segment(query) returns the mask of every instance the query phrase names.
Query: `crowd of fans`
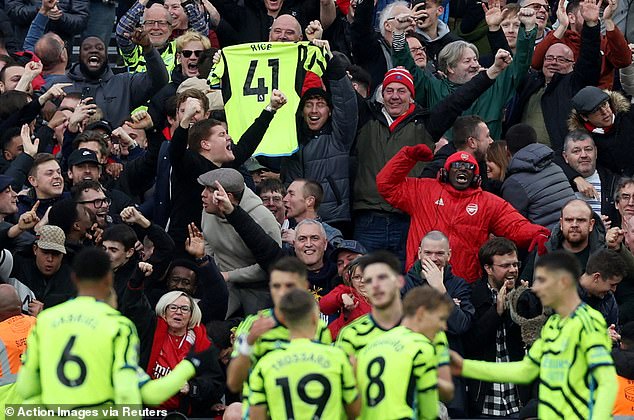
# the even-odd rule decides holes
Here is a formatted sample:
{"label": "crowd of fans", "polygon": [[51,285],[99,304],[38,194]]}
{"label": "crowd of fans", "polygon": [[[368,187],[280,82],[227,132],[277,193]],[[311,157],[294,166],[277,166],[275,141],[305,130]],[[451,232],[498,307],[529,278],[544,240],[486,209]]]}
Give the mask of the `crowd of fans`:
{"label": "crowd of fans", "polygon": [[[530,291],[536,261],[545,253],[563,249],[575,254],[584,272],[578,287],[581,299],[604,315],[615,349],[634,346],[633,337],[621,337],[622,326],[634,320],[634,204],[634,114],[630,99],[634,92],[634,32],[628,2],[583,0],[462,1],[280,0],[122,0],[2,0],[0,22],[0,281],[16,287],[25,314],[33,315],[76,296],[70,268],[74,257],[83,247],[103,247],[111,258],[118,309],[135,323],[140,337],[140,364],[153,379],[163,377],[191,351],[218,348],[217,368],[193,379],[161,407],[199,417],[217,415],[239,399],[250,365],[228,367],[238,325],[246,318],[274,306],[286,285],[269,276],[286,256],[295,256],[307,271],[308,284],[334,341],[345,326],[376,308],[371,292],[364,282],[359,256],[384,249],[399,257],[404,278],[400,294],[425,284],[450,297],[455,305],[448,321],[448,347],[469,358],[491,361],[521,360],[550,313]],[[217,76],[216,68],[227,62],[222,49],[243,43],[305,43],[325,56],[323,73],[301,69],[295,92],[267,89],[257,113],[224,106],[241,91]],[[454,399],[446,404],[452,417],[515,417],[535,399],[534,389],[455,378]],[[275,138],[297,138],[293,153],[284,157],[255,153],[267,132]],[[632,380],[634,357],[618,355],[616,372]],[[244,132],[236,132],[233,111],[247,115],[251,125]],[[253,325],[260,335],[276,326],[260,317]],[[119,53],[116,61],[108,60],[111,38]],[[290,124],[276,125],[283,111],[292,116]],[[235,410],[226,409],[225,418],[234,418]]]}

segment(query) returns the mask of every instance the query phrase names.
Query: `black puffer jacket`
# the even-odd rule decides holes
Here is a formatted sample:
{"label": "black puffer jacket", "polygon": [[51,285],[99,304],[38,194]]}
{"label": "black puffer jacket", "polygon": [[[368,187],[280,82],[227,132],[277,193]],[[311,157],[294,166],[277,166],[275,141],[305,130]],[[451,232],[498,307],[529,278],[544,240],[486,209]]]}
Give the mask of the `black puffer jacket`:
{"label": "black puffer jacket", "polygon": [[554,154],[553,150],[543,144],[533,143],[519,150],[512,158],[509,165],[506,178],[502,186],[502,197],[512,205],[524,216],[532,222],[552,229],[558,222],[561,208],[568,202],[576,197],[567,178],[561,168],[553,162]]}
{"label": "black puffer jacket", "polygon": [[291,156],[282,160],[282,173],[284,181],[288,183],[300,178],[314,180],[320,183],[324,191],[324,197],[318,211],[319,216],[327,223],[347,221],[351,221],[350,208],[350,180],[349,157],[357,126],[358,119],[356,93],[348,77],[344,75],[341,79],[330,81],[330,91],[332,95],[332,116],[319,132],[309,132],[303,121],[300,136],[299,150]]}

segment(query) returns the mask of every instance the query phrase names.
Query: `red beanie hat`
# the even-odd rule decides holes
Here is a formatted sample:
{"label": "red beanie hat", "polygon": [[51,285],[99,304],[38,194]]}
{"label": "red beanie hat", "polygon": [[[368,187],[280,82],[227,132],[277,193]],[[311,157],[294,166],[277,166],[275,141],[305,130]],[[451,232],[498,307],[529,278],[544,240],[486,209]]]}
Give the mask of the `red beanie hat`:
{"label": "red beanie hat", "polygon": [[404,68],[399,67],[390,70],[386,73],[382,85],[383,91],[389,84],[394,82],[403,84],[410,92],[413,98],[415,95],[415,91],[414,87],[413,78],[410,72]]}
{"label": "red beanie hat", "polygon": [[475,165],[474,174],[479,176],[479,167],[477,162],[473,155],[467,152],[456,152],[448,157],[445,163],[444,168],[448,172],[452,163],[459,162],[466,162],[471,163]]}

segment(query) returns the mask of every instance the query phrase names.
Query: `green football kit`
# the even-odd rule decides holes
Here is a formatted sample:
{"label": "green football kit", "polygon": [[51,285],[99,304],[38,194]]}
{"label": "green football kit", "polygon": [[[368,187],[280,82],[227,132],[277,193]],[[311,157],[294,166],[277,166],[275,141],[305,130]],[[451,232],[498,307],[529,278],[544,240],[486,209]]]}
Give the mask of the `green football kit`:
{"label": "green football kit", "polygon": [[272,420],[286,420],[339,419],[345,414],[345,405],[352,403],[358,396],[353,370],[346,355],[341,349],[306,339],[294,339],[282,349],[272,352],[261,358],[250,375],[249,384],[251,391],[249,398],[249,406],[266,405]]}
{"label": "green football kit", "polygon": [[362,402],[361,419],[436,419],[438,412],[438,376],[437,371],[438,359],[434,345],[428,338],[403,326],[397,326],[369,343],[357,354],[357,376]]}
{"label": "green football kit", "polygon": [[599,312],[582,302],[572,314],[563,319],[557,314],[552,315],[543,326],[540,337],[533,345],[522,361],[500,364],[489,362],[465,360],[462,373],[464,377],[493,382],[504,382],[526,384],[540,377],[538,415],[539,419],[610,419],[616,396],[617,386],[616,374],[611,355],[611,343],[604,318]]}
{"label": "green football kit", "polygon": [[277,112],[254,155],[279,156],[289,156],[298,149],[296,112],[300,101],[305,75],[309,71],[321,77],[326,67],[326,61],[322,49],[308,42],[287,43],[283,42],[262,42],[236,45],[221,49],[222,58],[214,67],[210,75],[210,82],[213,87],[221,84],[229,132],[233,139],[240,139],[243,133],[248,129],[270,99],[272,90],[277,88],[284,93],[288,103]]}

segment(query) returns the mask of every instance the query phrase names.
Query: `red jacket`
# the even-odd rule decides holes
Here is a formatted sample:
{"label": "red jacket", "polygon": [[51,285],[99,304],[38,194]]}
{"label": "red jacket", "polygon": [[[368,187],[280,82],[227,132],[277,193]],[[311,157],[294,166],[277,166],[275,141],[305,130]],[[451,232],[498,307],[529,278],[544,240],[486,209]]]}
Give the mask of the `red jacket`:
{"label": "red jacket", "polygon": [[[333,341],[335,340],[340,330],[346,325],[350,323],[355,319],[371,311],[371,305],[354,289],[346,285],[340,284],[319,300],[320,311],[327,315],[331,315],[341,310],[340,316],[328,325]],[[359,303],[352,311],[348,312],[344,311],[342,297],[343,294],[354,294],[354,300]]]}
{"label": "red jacket", "polygon": [[[601,37],[602,67],[601,74],[598,86],[603,89],[612,89],[614,80],[614,70],[629,66],[632,62],[632,55],[629,49],[627,40],[616,26],[613,31],[606,31],[606,35]],[[573,52],[575,61],[578,59],[581,45],[581,38],[580,34],[572,30],[566,30],[563,39],[560,40],[554,36],[554,31],[550,31],[543,40],[536,47],[533,55],[531,67],[537,70],[541,70],[546,52],[550,46],[559,43],[563,43],[569,47]]]}
{"label": "red jacket", "polygon": [[451,262],[454,274],[472,283],[481,277],[481,269],[478,258],[478,250],[489,238],[490,234],[505,237],[513,241],[521,248],[528,248],[534,237],[540,234],[549,235],[550,231],[546,228],[529,222],[506,201],[477,187],[459,191],[455,189],[448,183],[443,183],[435,179],[426,179],[406,177],[410,170],[416,165],[417,161],[408,157],[402,148],[376,176],[378,191],[389,204],[411,215],[411,222],[407,242],[407,270],[415,263],[420,242],[425,234],[433,230],[442,231],[449,239],[452,251]]}

